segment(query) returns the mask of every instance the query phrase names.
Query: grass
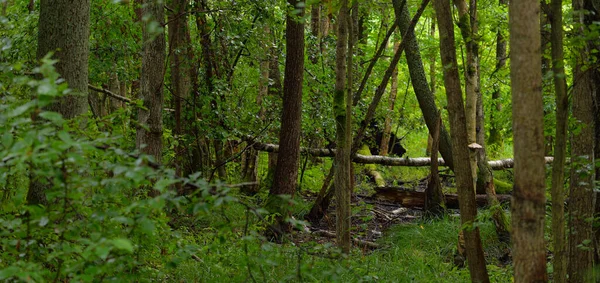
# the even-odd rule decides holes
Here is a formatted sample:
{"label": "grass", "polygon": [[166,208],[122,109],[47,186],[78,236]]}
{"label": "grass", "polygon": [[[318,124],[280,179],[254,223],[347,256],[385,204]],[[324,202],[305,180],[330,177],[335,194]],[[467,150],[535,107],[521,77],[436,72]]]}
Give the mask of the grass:
{"label": "grass", "polygon": [[[325,242],[298,232],[293,236],[294,242],[289,241],[281,245],[268,242],[261,236],[265,225],[251,214],[247,216],[245,208],[238,204],[233,204],[215,215],[207,215],[198,220],[199,226],[178,231],[181,235],[179,246],[195,244],[200,247],[194,251],[195,258],[176,263],[165,270],[160,280],[175,282],[356,282],[470,282],[468,269],[455,267],[452,262],[455,250],[459,226],[458,217],[448,217],[393,226],[378,243],[383,247],[374,251],[365,251],[355,248],[349,256],[345,257],[339,254],[331,242]],[[492,225],[488,220],[480,225],[484,247],[488,256],[488,269],[492,282],[510,282],[512,277],[510,267],[496,267],[495,257],[499,250]],[[181,227],[190,227],[188,222]]]}

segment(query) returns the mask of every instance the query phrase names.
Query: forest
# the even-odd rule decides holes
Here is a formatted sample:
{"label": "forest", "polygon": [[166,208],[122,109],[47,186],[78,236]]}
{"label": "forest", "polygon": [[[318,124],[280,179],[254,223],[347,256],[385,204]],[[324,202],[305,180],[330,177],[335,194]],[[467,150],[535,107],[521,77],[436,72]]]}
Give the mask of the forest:
{"label": "forest", "polygon": [[0,280],[8,282],[581,282],[600,282],[600,201],[596,201],[600,177],[600,107],[600,0],[117,0],[0,0]]}

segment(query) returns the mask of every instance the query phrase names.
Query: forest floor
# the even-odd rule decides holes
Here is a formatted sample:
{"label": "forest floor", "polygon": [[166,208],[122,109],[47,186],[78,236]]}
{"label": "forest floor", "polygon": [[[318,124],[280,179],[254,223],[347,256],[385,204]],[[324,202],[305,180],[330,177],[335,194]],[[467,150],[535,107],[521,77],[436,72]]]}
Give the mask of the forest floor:
{"label": "forest floor", "polygon": [[[182,237],[204,247],[195,253],[194,259],[178,264],[165,279],[180,282],[381,282],[470,282],[468,269],[456,261],[457,244],[460,222],[458,210],[450,210],[443,216],[436,218],[425,217],[420,209],[407,208],[392,202],[373,198],[373,188],[362,186],[352,198],[352,235],[354,247],[349,255],[340,255],[335,246],[335,208],[332,204],[325,217],[317,224],[293,231],[281,245],[270,242],[262,236],[266,228],[264,222],[252,216],[244,206],[233,205],[223,209],[220,216],[214,215],[191,223],[195,228],[182,232]],[[491,282],[510,282],[512,278],[512,269],[508,255],[509,246],[498,241],[488,209],[479,209],[477,226],[481,232],[488,270]],[[305,190],[297,198],[295,217],[300,220],[313,203],[316,193]],[[403,188],[420,190],[424,189],[422,182],[416,181],[409,184],[403,184]]]}

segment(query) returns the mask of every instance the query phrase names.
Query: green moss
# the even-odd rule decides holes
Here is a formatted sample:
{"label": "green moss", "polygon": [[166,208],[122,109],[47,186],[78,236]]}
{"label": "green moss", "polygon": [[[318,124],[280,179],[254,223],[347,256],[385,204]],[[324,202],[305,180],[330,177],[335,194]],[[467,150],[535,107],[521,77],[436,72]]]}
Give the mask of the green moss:
{"label": "green moss", "polygon": [[507,182],[494,178],[494,183],[497,195],[498,194],[504,194],[508,193],[512,191],[513,185]]}

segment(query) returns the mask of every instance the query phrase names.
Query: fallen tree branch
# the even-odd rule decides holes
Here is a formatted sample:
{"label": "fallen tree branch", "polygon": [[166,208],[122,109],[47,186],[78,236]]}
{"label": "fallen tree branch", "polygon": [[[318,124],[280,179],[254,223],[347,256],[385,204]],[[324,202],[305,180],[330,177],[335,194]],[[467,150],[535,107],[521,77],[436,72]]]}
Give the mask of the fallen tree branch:
{"label": "fallen tree branch", "polygon": [[128,103],[131,103],[132,101],[132,100],[126,97],[121,96],[103,88],[94,86],[90,84],[88,84],[88,88],[97,92],[99,92],[107,95],[118,100]]}
{"label": "fallen tree branch", "polygon": [[[352,238],[352,241],[359,246],[363,246],[368,248],[375,249],[379,248],[378,244],[373,242],[362,240],[356,238]],[[310,233],[312,234],[324,237],[332,238],[336,238],[336,234],[334,232],[323,230],[317,230]]]}
{"label": "fallen tree branch", "polygon": [[[389,166],[408,166],[417,167],[430,166],[431,160],[429,157],[403,158],[372,155],[370,156],[358,154],[353,158],[353,162],[363,164],[377,164]],[[315,157],[334,157],[336,149],[320,148],[301,148],[300,150],[301,154],[308,154]],[[509,159],[495,160],[489,161],[490,167],[495,170],[500,170],[514,167],[514,160],[510,157]],[[256,142],[253,147],[257,150],[268,152],[279,152],[279,146],[275,144],[261,143]],[[553,162],[553,157],[545,157],[546,164],[549,164]],[[446,166],[443,158],[438,158],[439,166]]]}
{"label": "fallen tree branch", "polygon": [[[369,198],[379,200],[383,200],[397,204],[409,208],[423,208],[425,204],[426,193],[424,192],[403,189],[395,187],[377,187],[374,194]],[[446,208],[453,209],[458,209],[458,196],[455,194],[445,194],[444,196]],[[488,205],[487,199],[487,195],[476,195],[476,202],[478,207],[484,207]],[[500,203],[508,203],[511,199],[511,195],[497,195],[498,199]]]}

